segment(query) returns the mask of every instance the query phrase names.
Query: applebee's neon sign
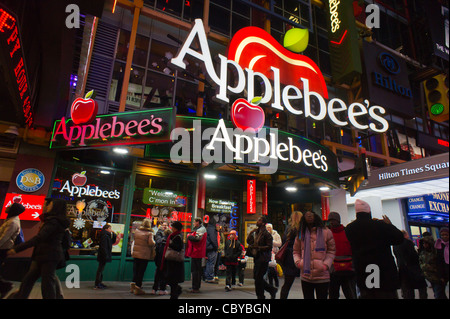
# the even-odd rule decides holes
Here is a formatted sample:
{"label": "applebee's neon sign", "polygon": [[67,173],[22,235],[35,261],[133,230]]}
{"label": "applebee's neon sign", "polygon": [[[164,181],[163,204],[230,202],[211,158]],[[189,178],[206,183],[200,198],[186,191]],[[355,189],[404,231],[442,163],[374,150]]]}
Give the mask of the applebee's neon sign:
{"label": "applebee's neon sign", "polygon": [[60,191],[61,192],[67,191],[72,197],[76,196],[78,197],[85,196],[96,197],[100,197],[112,199],[120,199],[120,192],[116,190],[112,191],[104,190],[100,189],[98,186],[92,187],[89,185],[85,186],[87,180],[86,171],[82,171],[81,173],[77,173],[73,174],[71,179],[73,186],[71,186],[69,180],[66,181]]}
{"label": "applebee's neon sign", "polygon": [[61,120],[55,121],[50,148],[84,147],[88,146],[93,147],[120,145],[124,145],[141,144],[170,141],[170,133],[173,122],[173,108],[165,108],[131,112],[101,115],[97,115],[98,107],[97,103],[93,98],[93,91],[89,91],[85,98],[77,98],[73,103],[71,107],[71,118],[67,120],[64,116]]}
{"label": "applebee's neon sign", "polygon": [[[196,19],[193,27],[177,56],[171,59],[171,63],[183,69],[187,68],[185,62],[186,54],[204,63],[207,73],[219,88],[216,98],[226,103],[229,103],[228,92],[238,94],[247,91],[247,101],[255,99],[254,84],[258,81],[263,83],[265,92],[259,103],[270,103],[271,107],[278,110],[286,110],[295,115],[300,115],[320,121],[328,117],[331,122],[338,126],[345,126],[350,125],[360,130],[371,130],[378,133],[386,132],[389,127],[388,122],[381,116],[387,112],[380,106],[371,106],[367,99],[362,103],[356,102],[347,106],[345,102],[335,97],[327,102],[328,93],[322,73],[314,62],[306,56],[293,53],[284,48],[272,37],[262,29],[254,27],[243,28],[236,33],[230,43],[228,58],[220,54],[218,56],[220,62],[218,74],[214,69],[206,35],[203,24],[201,19]],[[230,67],[237,73],[237,79],[233,85],[228,84],[228,73]],[[319,104],[319,111],[314,113],[311,106],[313,97]],[[303,100],[303,109],[295,109],[292,102]],[[368,115],[371,119],[371,123],[367,124],[361,123],[359,119]],[[197,51],[190,47],[197,38],[201,49]]]}
{"label": "applebee's neon sign", "polygon": [[338,10],[340,2],[339,0],[330,0],[329,2],[330,10],[331,30],[334,34],[340,27],[340,24],[341,22],[339,18],[339,14]]}

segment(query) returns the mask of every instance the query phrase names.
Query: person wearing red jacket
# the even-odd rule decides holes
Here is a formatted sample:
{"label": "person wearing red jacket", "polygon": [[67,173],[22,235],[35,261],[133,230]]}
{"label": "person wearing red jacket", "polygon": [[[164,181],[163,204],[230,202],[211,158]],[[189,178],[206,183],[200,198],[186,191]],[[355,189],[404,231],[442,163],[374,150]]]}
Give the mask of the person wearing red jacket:
{"label": "person wearing red jacket", "polygon": [[328,217],[329,226],[333,234],[336,247],[336,253],[332,268],[330,275],[329,298],[332,299],[339,299],[339,292],[341,286],[346,299],[356,299],[356,276],[352,262],[352,252],[350,244],[345,233],[345,228],[341,223],[340,215],[336,212],[331,212]]}
{"label": "person wearing red jacket", "polygon": [[195,218],[193,225],[193,231],[187,237],[188,240],[187,245],[186,256],[191,258],[192,287],[193,288],[189,291],[193,293],[198,293],[201,286],[202,268],[202,259],[206,257],[206,241],[207,237],[206,232],[206,228],[202,224],[202,220],[199,218]]}

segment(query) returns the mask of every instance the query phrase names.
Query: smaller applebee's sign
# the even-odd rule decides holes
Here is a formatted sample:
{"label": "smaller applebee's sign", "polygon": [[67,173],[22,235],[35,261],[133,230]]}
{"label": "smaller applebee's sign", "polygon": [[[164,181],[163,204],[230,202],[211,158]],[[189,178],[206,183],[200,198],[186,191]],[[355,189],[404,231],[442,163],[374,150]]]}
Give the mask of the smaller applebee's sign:
{"label": "smaller applebee's sign", "polygon": [[42,213],[43,208],[46,196],[44,195],[27,195],[21,194],[7,193],[5,199],[0,216],[0,219],[6,219],[7,217],[6,209],[14,203],[19,203],[25,207],[25,211],[19,215],[20,220],[40,221],[39,217]]}
{"label": "smaller applebee's sign", "polygon": [[88,196],[108,199],[119,199],[121,193],[117,190],[104,190],[97,186],[85,185],[87,181],[86,171],[81,171],[83,172],[73,174],[71,180],[73,185],[71,185],[69,180],[65,181],[63,186],[59,192],[64,193],[64,192],[70,194],[71,197],[79,197],[79,198]]}
{"label": "smaller applebee's sign", "polygon": [[132,112],[101,115],[97,115],[98,107],[97,102],[93,100],[94,92],[92,91],[87,94],[85,98],[79,98],[74,101],[71,107],[71,120],[64,117],[60,120],[55,121],[50,145],[50,149],[94,147],[156,143],[166,142],[170,142],[170,133],[172,129],[174,121],[174,113],[172,108],[164,108]]}

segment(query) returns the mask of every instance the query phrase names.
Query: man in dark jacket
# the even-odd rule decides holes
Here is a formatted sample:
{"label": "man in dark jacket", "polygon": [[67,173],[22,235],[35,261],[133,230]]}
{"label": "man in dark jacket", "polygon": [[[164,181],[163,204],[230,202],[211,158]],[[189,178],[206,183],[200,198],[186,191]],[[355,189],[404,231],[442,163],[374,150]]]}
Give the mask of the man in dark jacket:
{"label": "man in dark jacket", "polygon": [[217,230],[215,225],[211,220],[206,229],[207,230],[206,253],[207,260],[206,261],[205,278],[205,282],[210,283],[218,283],[214,279],[214,269],[217,258],[217,254],[219,245],[217,238],[218,238],[217,234]]}
{"label": "man in dark jacket", "polygon": [[103,275],[103,271],[105,267],[106,263],[111,262],[112,260],[112,246],[114,242],[115,244],[116,238],[116,234],[112,230],[111,224],[104,224],[100,237],[100,241],[98,251],[97,259],[98,263],[98,267],[96,275],[95,285],[94,289],[104,289],[107,287],[102,283]]}
{"label": "man in dark jacket", "polygon": [[353,255],[353,260],[357,278],[357,283],[360,290],[362,299],[394,299],[398,298],[397,293],[399,286],[399,281],[397,267],[391,250],[391,246],[401,244],[404,238],[402,232],[392,225],[388,217],[383,215],[383,221],[372,219],[370,205],[364,201],[357,199],[355,203],[356,220],[351,223],[345,228],[345,232],[350,243]]}
{"label": "man in dark jacket", "polygon": [[66,228],[70,226],[70,221],[66,215],[66,211],[67,205],[65,201],[58,199],[46,199],[43,210],[43,214],[40,215],[42,225],[39,230],[38,234],[29,240],[16,246],[8,252],[9,256],[32,247],[34,248],[31,258],[32,262],[28,271],[23,279],[18,292],[14,294],[14,299],[27,299],[36,281],[41,277],[41,290],[43,299],[54,299],[58,297],[57,276],[55,272],[58,266],[64,259],[64,254],[62,244]]}
{"label": "man in dark jacket", "polygon": [[268,291],[270,294],[272,299],[275,299],[277,288],[269,284],[264,278],[264,276],[268,269],[268,264],[271,259],[271,255],[273,240],[272,235],[267,231],[266,226],[267,221],[266,221],[265,217],[260,217],[257,222],[257,228],[250,232],[247,238],[247,242],[249,246],[247,255],[251,254],[254,259],[254,270],[255,290],[258,299],[265,299],[264,291]]}

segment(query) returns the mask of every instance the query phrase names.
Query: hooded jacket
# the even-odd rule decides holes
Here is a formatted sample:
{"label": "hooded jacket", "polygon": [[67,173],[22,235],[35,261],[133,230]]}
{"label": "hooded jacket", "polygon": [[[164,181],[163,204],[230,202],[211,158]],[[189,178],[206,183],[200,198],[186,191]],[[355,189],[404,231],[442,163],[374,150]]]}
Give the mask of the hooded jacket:
{"label": "hooded jacket", "polygon": [[62,246],[62,241],[65,234],[65,229],[69,227],[71,221],[66,217],[49,213],[45,213],[40,216],[43,223],[37,235],[25,242],[14,247],[15,252],[20,252],[29,248],[34,247],[34,250],[31,259],[38,262],[60,262],[65,259],[65,258]]}

